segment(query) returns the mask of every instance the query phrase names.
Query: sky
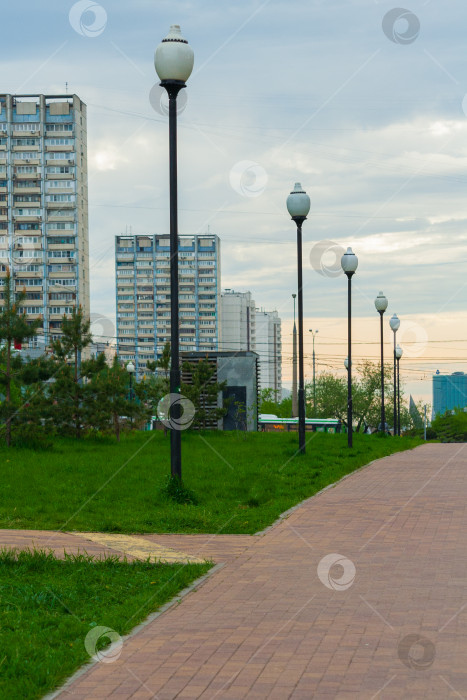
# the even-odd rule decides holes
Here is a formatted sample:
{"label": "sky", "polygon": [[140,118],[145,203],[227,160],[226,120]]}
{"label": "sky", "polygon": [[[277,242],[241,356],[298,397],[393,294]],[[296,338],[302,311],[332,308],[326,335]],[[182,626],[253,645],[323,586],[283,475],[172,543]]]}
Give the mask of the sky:
{"label": "sky", "polygon": [[[394,312],[402,319],[397,339],[404,351],[400,372],[408,394],[431,404],[431,376],[435,372],[467,371],[467,201],[467,55],[464,49],[467,6],[463,1],[412,0],[405,8],[394,7],[393,0],[284,0],[188,1],[50,0],[46,3],[27,1],[9,5],[3,16],[1,92],[37,94],[76,93],[88,105],[88,138],[91,305],[94,333],[115,334],[114,235],[168,232],[168,127],[165,102],[154,69],[153,52],[172,24],[179,23],[195,54],[195,66],[179,109],[179,231],[183,234],[214,232],[222,239],[222,287],[251,291],[259,308],[277,309],[283,322],[284,385],[291,383],[292,294],[296,291],[296,233],[284,203],[295,182],[300,182],[311,198],[311,211],[304,225],[304,327],[319,330],[315,343],[318,371],[331,370],[344,374],[343,361],[347,354],[347,283],[339,269],[341,253],[351,245],[360,262],[353,280],[353,359],[379,357],[379,318],[373,302],[380,289],[390,300],[384,319],[385,356],[391,357],[393,335],[388,322]],[[305,337],[305,373],[311,378],[311,336]]]}

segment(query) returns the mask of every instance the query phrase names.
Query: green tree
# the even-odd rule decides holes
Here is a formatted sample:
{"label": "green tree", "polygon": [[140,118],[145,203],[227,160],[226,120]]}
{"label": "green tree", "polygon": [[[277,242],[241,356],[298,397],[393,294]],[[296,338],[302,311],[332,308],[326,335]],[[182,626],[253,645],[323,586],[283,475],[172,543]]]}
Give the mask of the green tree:
{"label": "green tree", "polygon": [[138,399],[138,384],[135,390],[136,397],[130,397],[128,373],[125,367],[120,362],[118,357],[114,357],[111,367],[106,364],[95,367],[87,366],[89,382],[87,386],[86,417],[88,424],[105,433],[113,432],[118,442],[123,428],[128,427],[128,423],[122,422],[122,416],[129,417],[138,422],[148,419],[152,409]]}
{"label": "green tree", "polygon": [[57,407],[55,414],[60,423],[73,425],[75,437],[79,439],[82,434],[83,420],[85,408],[83,403],[87,390],[82,380],[82,374],[91,372],[92,365],[87,365],[83,368],[80,358],[82,351],[92,343],[92,336],[90,329],[90,320],[85,318],[82,308],[80,305],[76,310],[74,308],[70,319],[63,315],[60,338],[53,343],[53,350],[59,365],[52,394]]}
{"label": "green tree", "polygon": [[21,342],[34,336],[38,327],[42,325],[42,321],[28,321],[23,306],[26,296],[26,291],[14,292],[14,284],[8,267],[2,290],[3,304],[0,308],[0,339],[5,345],[5,367],[2,371],[4,380],[5,392],[5,405],[3,413],[5,420],[5,440],[8,447],[11,443],[11,422],[14,414],[19,408],[19,404],[12,403],[12,395],[11,391],[13,378],[12,355],[12,346],[14,341]]}
{"label": "green tree", "polygon": [[[352,379],[353,418],[354,428],[357,432],[364,430],[369,426],[377,427],[380,423],[381,411],[381,376],[379,364],[368,361],[363,361],[354,367]],[[347,403],[348,399],[347,378],[335,375],[330,372],[325,372],[318,375],[316,382],[317,407],[316,416],[320,418],[336,418],[341,420],[343,424],[347,426]],[[392,366],[386,365],[384,371],[385,407],[386,421],[390,427],[393,423],[393,383]],[[311,404],[312,388],[309,383],[306,388],[307,404],[307,414],[311,413]],[[403,390],[401,386],[401,399],[403,395]]]}
{"label": "green tree", "polygon": [[219,392],[220,394],[227,385],[227,381],[219,382],[216,379],[216,367],[211,364],[206,358],[194,363],[184,362],[183,367],[184,374],[189,375],[191,381],[187,383],[182,382],[181,393],[191,400],[195,408],[195,418],[191,426],[206,429],[211,422],[216,422],[226,414],[228,409],[228,401],[224,401],[224,406],[217,406]]}

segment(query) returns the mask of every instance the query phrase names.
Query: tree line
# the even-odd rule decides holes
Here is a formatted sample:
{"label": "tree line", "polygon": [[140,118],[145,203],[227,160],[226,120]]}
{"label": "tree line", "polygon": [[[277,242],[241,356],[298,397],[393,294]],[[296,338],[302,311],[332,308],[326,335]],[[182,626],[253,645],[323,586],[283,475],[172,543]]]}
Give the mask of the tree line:
{"label": "tree line", "polygon": [[[50,352],[37,358],[24,358],[13,347],[34,337],[43,321],[28,319],[24,309],[26,291],[15,292],[9,269],[0,292],[4,303],[0,310],[0,437],[6,445],[39,447],[49,445],[52,435],[66,435],[79,439],[88,434],[114,434],[119,441],[122,431],[142,427],[157,413],[158,402],[169,392],[170,346],[167,342],[159,361],[148,364],[148,372],[142,381],[134,382],[130,392],[129,372],[116,355],[108,365],[104,353],[81,360],[92,342],[89,319],[85,318],[81,307],[75,308],[69,317],[63,316],[60,337],[51,343]],[[206,360],[196,363],[184,363],[184,369],[190,374],[191,382],[181,387],[181,392],[191,400],[196,409],[192,428],[204,428],[211,417],[206,407],[210,399],[226,386],[215,381],[214,370]],[[221,417],[226,410],[220,406],[216,411],[216,417]]]}
{"label": "tree line", "polygon": [[[377,428],[381,420],[381,371],[380,364],[365,360],[355,366],[352,375],[353,425],[354,431],[363,432],[369,427]],[[314,391],[313,383],[305,383],[306,417],[311,418],[337,418],[347,427],[347,377],[334,375],[331,371],[317,374]],[[292,400],[291,396],[279,401],[275,400],[273,389],[267,389],[262,391],[260,407],[261,413],[275,414],[280,418],[290,418],[292,414]],[[393,365],[388,363],[384,368],[385,417],[389,428],[393,427],[394,415]],[[404,390],[401,383],[400,390],[401,414],[401,428],[409,429],[413,427],[413,419],[404,400]]]}

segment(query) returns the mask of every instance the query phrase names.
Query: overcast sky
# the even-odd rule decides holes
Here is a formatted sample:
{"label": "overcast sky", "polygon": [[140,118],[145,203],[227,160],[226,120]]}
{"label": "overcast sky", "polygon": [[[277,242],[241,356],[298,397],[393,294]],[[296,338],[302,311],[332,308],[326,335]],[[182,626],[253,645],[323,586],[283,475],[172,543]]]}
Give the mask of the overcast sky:
{"label": "overcast sky", "polygon": [[334,271],[343,246],[351,245],[359,258],[354,297],[356,355],[377,357],[378,318],[372,301],[381,288],[388,297],[386,352],[391,353],[389,317],[396,312],[403,321],[399,335],[405,354],[401,365],[413,396],[431,401],[432,370],[466,369],[467,329],[467,209],[465,191],[467,180],[467,55],[465,51],[466,2],[415,0],[398,13],[387,0],[311,0],[307,2],[239,0],[234,2],[115,0],[72,2],[57,0],[39,3],[29,0],[9,5],[2,32],[2,92],[63,93],[66,86],[88,104],[91,312],[115,318],[114,235],[122,232],[155,233],[168,231],[168,126],[154,70],[153,51],[172,23],[178,23],[195,51],[195,67],[186,91],[186,104],[179,117],[179,183],[180,233],[216,232],[222,240],[222,286],[252,291],[258,307],[278,310],[283,320],[285,380],[290,374],[292,295],[296,288],[295,231],[284,204],[294,181],[300,181],[311,197],[311,213],[304,225],[305,326],[318,328],[318,368],[341,367],[346,353],[346,279]]}

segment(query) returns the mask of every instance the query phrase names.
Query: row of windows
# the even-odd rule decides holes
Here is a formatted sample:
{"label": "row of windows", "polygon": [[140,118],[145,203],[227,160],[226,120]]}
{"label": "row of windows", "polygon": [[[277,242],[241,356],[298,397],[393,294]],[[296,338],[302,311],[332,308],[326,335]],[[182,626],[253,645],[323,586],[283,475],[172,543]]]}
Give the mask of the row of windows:
{"label": "row of windows", "polygon": [[[29,119],[25,122],[13,122],[11,125],[13,131],[40,131],[40,122]],[[62,123],[46,123],[45,126],[46,132],[53,131],[73,131],[73,123]],[[7,131],[7,122],[0,122],[0,131]],[[35,115],[27,115],[30,117]]]}
{"label": "row of windows", "polygon": [[61,307],[60,306],[56,307],[50,307],[50,312],[53,314],[62,314],[60,315],[67,314],[72,314],[74,307],[70,306],[65,306]]}
{"label": "row of windows", "polygon": [[75,139],[73,138],[46,138],[45,140],[45,144],[46,146],[55,145],[67,145],[74,146]]}

